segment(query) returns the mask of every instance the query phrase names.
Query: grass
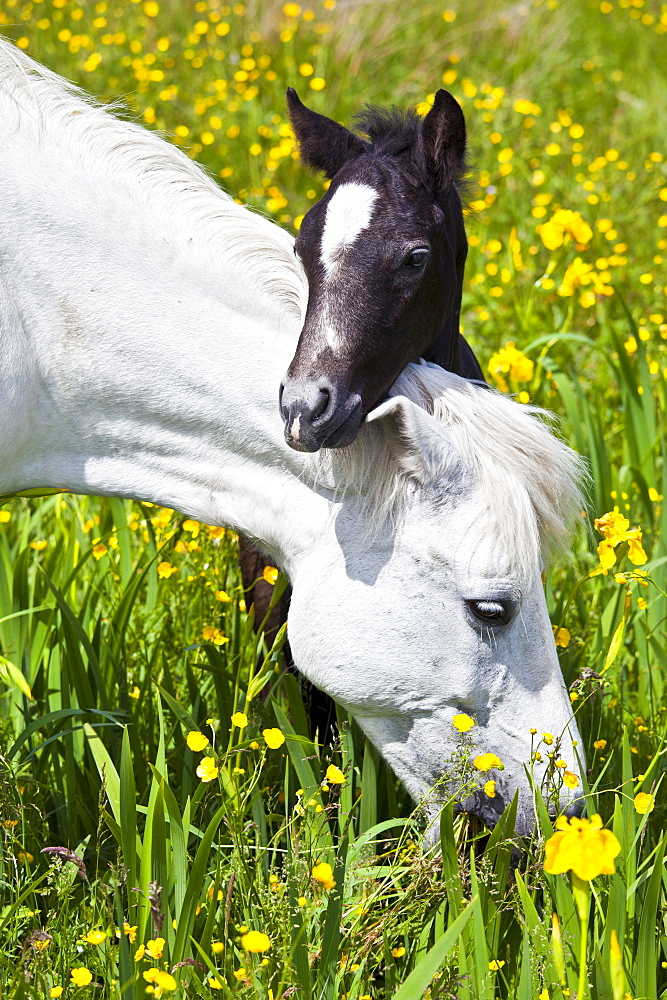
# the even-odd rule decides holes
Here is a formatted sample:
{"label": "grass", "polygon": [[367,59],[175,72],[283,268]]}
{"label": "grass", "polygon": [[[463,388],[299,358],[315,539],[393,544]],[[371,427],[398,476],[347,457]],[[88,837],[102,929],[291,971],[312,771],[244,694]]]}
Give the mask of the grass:
{"label": "grass", "polygon": [[[547,599],[583,739],[589,814],[597,811],[621,843],[615,874],[593,880],[591,909],[582,927],[568,876],[545,874],[543,844],[553,829],[543,808],[535,836],[520,857],[513,842],[512,806],[490,837],[447,805],[440,823],[441,854],[420,849],[423,825],[400,786],[352,721],[339,712],[340,744],[332,749],[311,743],[299,682],[281,666],[282,634],[270,649],[243,600],[233,535],[147,505],[71,496],[16,500],[0,509],[0,998],[93,996],[300,997],[324,1000],[558,998],[580,994],[580,952],[586,946],[585,995],[603,1000],[667,997],[664,776],[667,718],[665,691],[667,576],[664,439],[667,363],[664,252],[667,248],[667,165],[658,134],[667,95],[664,56],[667,8],[641,1],[452,4],[452,8],[317,4],[127,3],[1,2],[0,28],[38,59],[106,100],[122,97],[130,113],[185,148],[237,196],[292,229],[325,188],[298,165],[284,113],[284,88],[293,84],[315,109],[347,122],[364,102],[424,103],[443,84],[462,101],[471,137],[469,256],[463,313],[464,329],[495,382],[560,414],[563,434],[591,463],[590,509],[567,562],[550,570]],[[648,564],[634,567],[623,544],[609,573],[601,574],[592,519],[616,507],[642,529]],[[269,935],[267,951],[248,951],[247,929]],[[633,800],[640,791],[654,796],[653,811],[638,814]],[[188,732],[203,733],[210,745],[195,753],[186,743]],[[272,750],[262,732],[279,728],[286,741]],[[218,770],[209,782],[195,773],[204,757]],[[72,983],[72,969],[89,969],[91,986]],[[344,772],[345,782],[322,781],[331,764]],[[535,753],[552,752],[536,733]],[[231,724],[239,711],[249,724]]]}

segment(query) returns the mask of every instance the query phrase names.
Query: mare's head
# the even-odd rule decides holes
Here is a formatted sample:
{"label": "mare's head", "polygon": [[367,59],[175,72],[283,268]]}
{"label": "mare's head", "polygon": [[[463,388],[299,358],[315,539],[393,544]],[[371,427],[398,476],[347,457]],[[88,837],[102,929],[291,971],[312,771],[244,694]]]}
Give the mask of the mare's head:
{"label": "mare's head", "polygon": [[449,342],[438,349],[451,354],[449,370],[458,369],[458,314],[467,246],[457,182],[465,168],[465,122],[457,101],[443,89],[436,94],[434,105],[423,120],[414,112],[369,108],[356,119],[369,141],[303,106],[294,90],[287,91],[290,116],[303,162],[332,179],[327,194],[305,215],[295,246],[310,284],[308,306],[296,353],[281,386],[280,401],[287,443],[299,451],[347,446],[355,437],[365,416],[380,400],[406,364],[417,359],[442,335],[444,324],[451,323]]}
{"label": "mare's head", "polygon": [[[290,619],[290,641],[299,669],[351,712],[417,800],[427,798],[431,813],[447,796],[456,795],[461,806],[492,826],[515,793],[519,793],[518,831],[527,833],[534,821],[533,800],[525,769],[533,768],[535,786],[545,792],[551,783],[552,809],[578,810],[577,794],[563,782],[562,768],[549,767],[547,752],[556,750],[581,788],[579,736],[559,664],[541,578],[542,556],[567,538],[566,525],[582,505],[576,482],[582,471],[577,456],[558,440],[534,411],[433,366],[410,366],[391,390],[391,397],[371,413],[356,442],[348,449],[322,452],[310,460],[314,476],[344,488],[336,506],[334,543],[312,552],[295,577]],[[532,732],[553,734],[554,743],[531,761]],[[475,726],[463,737],[451,720],[462,712],[474,718]],[[490,770],[480,771],[471,761],[489,753]]]}

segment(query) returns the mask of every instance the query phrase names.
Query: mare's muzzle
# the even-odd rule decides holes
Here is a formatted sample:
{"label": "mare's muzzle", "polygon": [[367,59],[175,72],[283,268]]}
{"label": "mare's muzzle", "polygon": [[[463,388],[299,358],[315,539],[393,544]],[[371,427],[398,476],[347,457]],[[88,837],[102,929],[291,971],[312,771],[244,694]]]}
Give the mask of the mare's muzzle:
{"label": "mare's muzzle", "polygon": [[296,451],[314,452],[323,447],[344,447],[353,441],[359,429],[363,417],[362,400],[358,394],[341,391],[324,375],[316,378],[302,377],[293,377],[288,374],[281,384],[279,398],[280,409],[285,425],[285,440]]}

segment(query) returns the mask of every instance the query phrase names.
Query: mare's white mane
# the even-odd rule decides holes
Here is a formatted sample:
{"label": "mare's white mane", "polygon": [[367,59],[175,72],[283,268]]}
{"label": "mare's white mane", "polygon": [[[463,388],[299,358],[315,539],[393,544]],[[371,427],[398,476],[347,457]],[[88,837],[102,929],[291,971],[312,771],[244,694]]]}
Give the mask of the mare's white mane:
{"label": "mare's white mane", "polygon": [[[34,128],[38,142],[66,144],[77,151],[77,156],[90,162],[91,168],[109,176],[111,185],[127,188],[140,194],[144,204],[153,204],[160,213],[167,207],[174,218],[174,225],[188,229],[202,242],[210,241],[210,253],[222,273],[226,265],[242,263],[249,282],[276,299],[299,318],[304,304],[304,276],[293,254],[293,239],[290,234],[236,202],[215,183],[202,168],[176,147],[142,126],[117,118],[118,105],[105,108],[66,80],[37,63],[10,43],[0,39],[0,74],[4,111],[10,100],[16,107],[16,128]],[[6,119],[1,124],[3,131],[9,126]],[[224,225],[222,241],[220,222]]]}
{"label": "mare's white mane", "polygon": [[[389,518],[397,522],[416,478],[446,504],[449,496],[459,497],[474,487],[479,488],[487,506],[487,530],[492,532],[499,550],[522,576],[530,576],[540,557],[545,558],[564,547],[584,503],[580,488],[588,476],[584,461],[553,434],[546,421],[554,419],[542,409],[519,404],[496,391],[473,383],[430,363],[408,365],[389,391],[389,397],[405,397],[431,415],[442,433],[429,438],[432,452],[426,464],[418,452],[401,454],[405,440],[392,448],[383,447],[378,438],[388,433],[381,421],[364,425],[355,443],[343,450],[322,450],[311,459],[311,473],[316,481],[333,484],[336,490],[367,494],[368,512],[375,530]],[[425,465],[438,471],[424,479]]]}

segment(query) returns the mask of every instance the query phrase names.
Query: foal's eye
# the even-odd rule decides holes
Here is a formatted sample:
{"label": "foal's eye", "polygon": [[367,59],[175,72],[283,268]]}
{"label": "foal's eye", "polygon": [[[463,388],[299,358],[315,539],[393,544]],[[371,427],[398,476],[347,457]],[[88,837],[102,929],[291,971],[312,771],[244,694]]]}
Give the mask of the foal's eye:
{"label": "foal's eye", "polygon": [[489,600],[481,601],[471,600],[466,602],[469,609],[473,617],[479,622],[491,626],[506,625],[512,617],[513,609],[513,602],[497,600]]}
{"label": "foal's eye", "polygon": [[418,248],[411,251],[405,258],[403,262],[403,266],[417,269],[421,268],[425,265],[429,255],[428,249],[424,248]]}

